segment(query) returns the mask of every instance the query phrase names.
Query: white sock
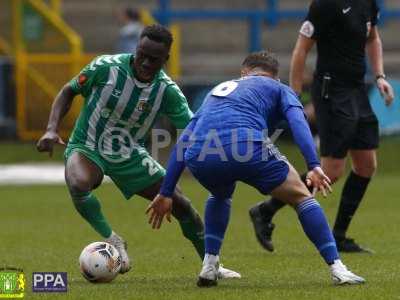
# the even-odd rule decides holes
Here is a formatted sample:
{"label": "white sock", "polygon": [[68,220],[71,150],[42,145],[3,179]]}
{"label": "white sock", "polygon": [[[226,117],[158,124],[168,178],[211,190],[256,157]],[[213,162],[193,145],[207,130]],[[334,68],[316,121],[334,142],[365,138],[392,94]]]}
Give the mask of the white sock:
{"label": "white sock", "polygon": [[345,265],[344,265],[340,259],[337,259],[337,261],[336,259],[332,265],[330,265],[331,270],[335,270],[340,269],[342,270],[347,269]]}
{"label": "white sock", "polygon": [[206,253],[204,258],[203,263],[205,265],[215,265],[219,263],[219,255],[214,255]]}

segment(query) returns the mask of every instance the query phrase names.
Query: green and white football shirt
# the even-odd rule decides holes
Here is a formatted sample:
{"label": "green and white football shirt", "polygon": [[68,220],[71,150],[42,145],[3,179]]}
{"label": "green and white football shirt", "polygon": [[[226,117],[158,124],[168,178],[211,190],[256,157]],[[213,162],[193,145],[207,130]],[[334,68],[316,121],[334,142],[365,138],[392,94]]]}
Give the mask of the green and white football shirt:
{"label": "green and white football shirt", "polygon": [[130,137],[135,143],[142,144],[157,118],[161,114],[165,114],[178,129],[184,128],[190,120],[192,115],[185,97],[177,85],[161,70],[151,83],[142,83],[137,80],[131,63],[134,58],[132,54],[119,54],[117,55],[105,55],[97,57],[89,64],[74,78],[70,81],[70,85],[75,92],[84,96],[85,102],[70,139],[69,143],[83,145],[93,151],[98,151],[99,141],[105,132],[110,132],[120,129],[129,133]]}

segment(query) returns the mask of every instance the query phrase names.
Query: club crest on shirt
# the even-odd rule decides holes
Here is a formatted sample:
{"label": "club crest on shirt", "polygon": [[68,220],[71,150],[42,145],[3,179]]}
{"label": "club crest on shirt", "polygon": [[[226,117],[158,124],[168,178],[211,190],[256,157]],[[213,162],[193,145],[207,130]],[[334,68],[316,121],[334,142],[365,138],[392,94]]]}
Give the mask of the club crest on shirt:
{"label": "club crest on shirt", "polygon": [[138,104],[136,109],[141,112],[147,112],[147,113],[151,111],[152,107],[149,103],[146,102],[148,101],[140,100]]}
{"label": "club crest on shirt", "polygon": [[102,108],[100,112],[100,116],[104,118],[109,118],[110,116],[112,111],[110,111],[112,110],[106,107],[105,107],[103,108]]}
{"label": "club crest on shirt", "polygon": [[311,38],[313,36],[315,29],[314,30],[314,25],[309,21],[305,21],[302,25],[300,31],[301,34],[309,38]]}

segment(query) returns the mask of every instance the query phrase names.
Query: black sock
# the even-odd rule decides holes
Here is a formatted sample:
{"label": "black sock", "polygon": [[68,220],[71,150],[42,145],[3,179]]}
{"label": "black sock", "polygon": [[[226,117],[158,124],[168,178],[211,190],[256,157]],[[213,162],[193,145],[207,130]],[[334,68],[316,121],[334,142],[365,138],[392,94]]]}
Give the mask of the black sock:
{"label": "black sock", "polygon": [[271,222],[272,219],[276,212],[286,205],[285,203],[276,198],[273,197],[269,200],[267,200],[258,204],[260,212],[263,217],[267,222]]}
{"label": "black sock", "polygon": [[352,219],[364,195],[370,181],[370,178],[362,177],[356,174],[352,171],[348,177],[343,188],[341,199],[335,223],[333,231],[334,236],[339,239],[344,238],[347,230]]}
{"label": "black sock", "polygon": [[[272,219],[276,212],[286,205],[287,204],[283,202],[276,198],[272,197],[269,201],[267,200],[258,204],[261,215],[264,217],[267,222],[271,222]],[[305,183],[307,173],[305,173],[301,175],[301,180]]]}

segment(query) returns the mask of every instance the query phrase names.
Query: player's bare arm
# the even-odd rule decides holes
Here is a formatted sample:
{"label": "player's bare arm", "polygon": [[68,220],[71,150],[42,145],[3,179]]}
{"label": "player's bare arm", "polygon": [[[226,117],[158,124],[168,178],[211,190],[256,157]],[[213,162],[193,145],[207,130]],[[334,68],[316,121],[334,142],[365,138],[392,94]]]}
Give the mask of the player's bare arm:
{"label": "player's bare arm", "polygon": [[300,33],[297,41],[296,45],[293,51],[290,69],[290,85],[293,90],[298,94],[300,94],[302,90],[303,78],[306,60],[309,52],[312,48],[315,42],[313,39],[307,37]]}
{"label": "player's bare arm", "polygon": [[376,79],[377,86],[381,94],[384,99],[387,106],[389,106],[393,102],[394,98],[394,92],[392,87],[386,79],[384,74],[383,59],[382,42],[379,33],[378,29],[375,25],[371,30],[366,46],[366,51],[372,68],[375,75]]}
{"label": "player's bare arm", "polygon": [[65,84],[56,97],[51,109],[51,111],[47,127],[45,134],[41,137],[37,143],[37,150],[40,152],[49,152],[50,156],[51,156],[53,152],[54,144],[66,145],[62,139],[58,134],[58,129],[61,121],[71,108],[72,102],[76,94],[72,89],[69,84]]}

